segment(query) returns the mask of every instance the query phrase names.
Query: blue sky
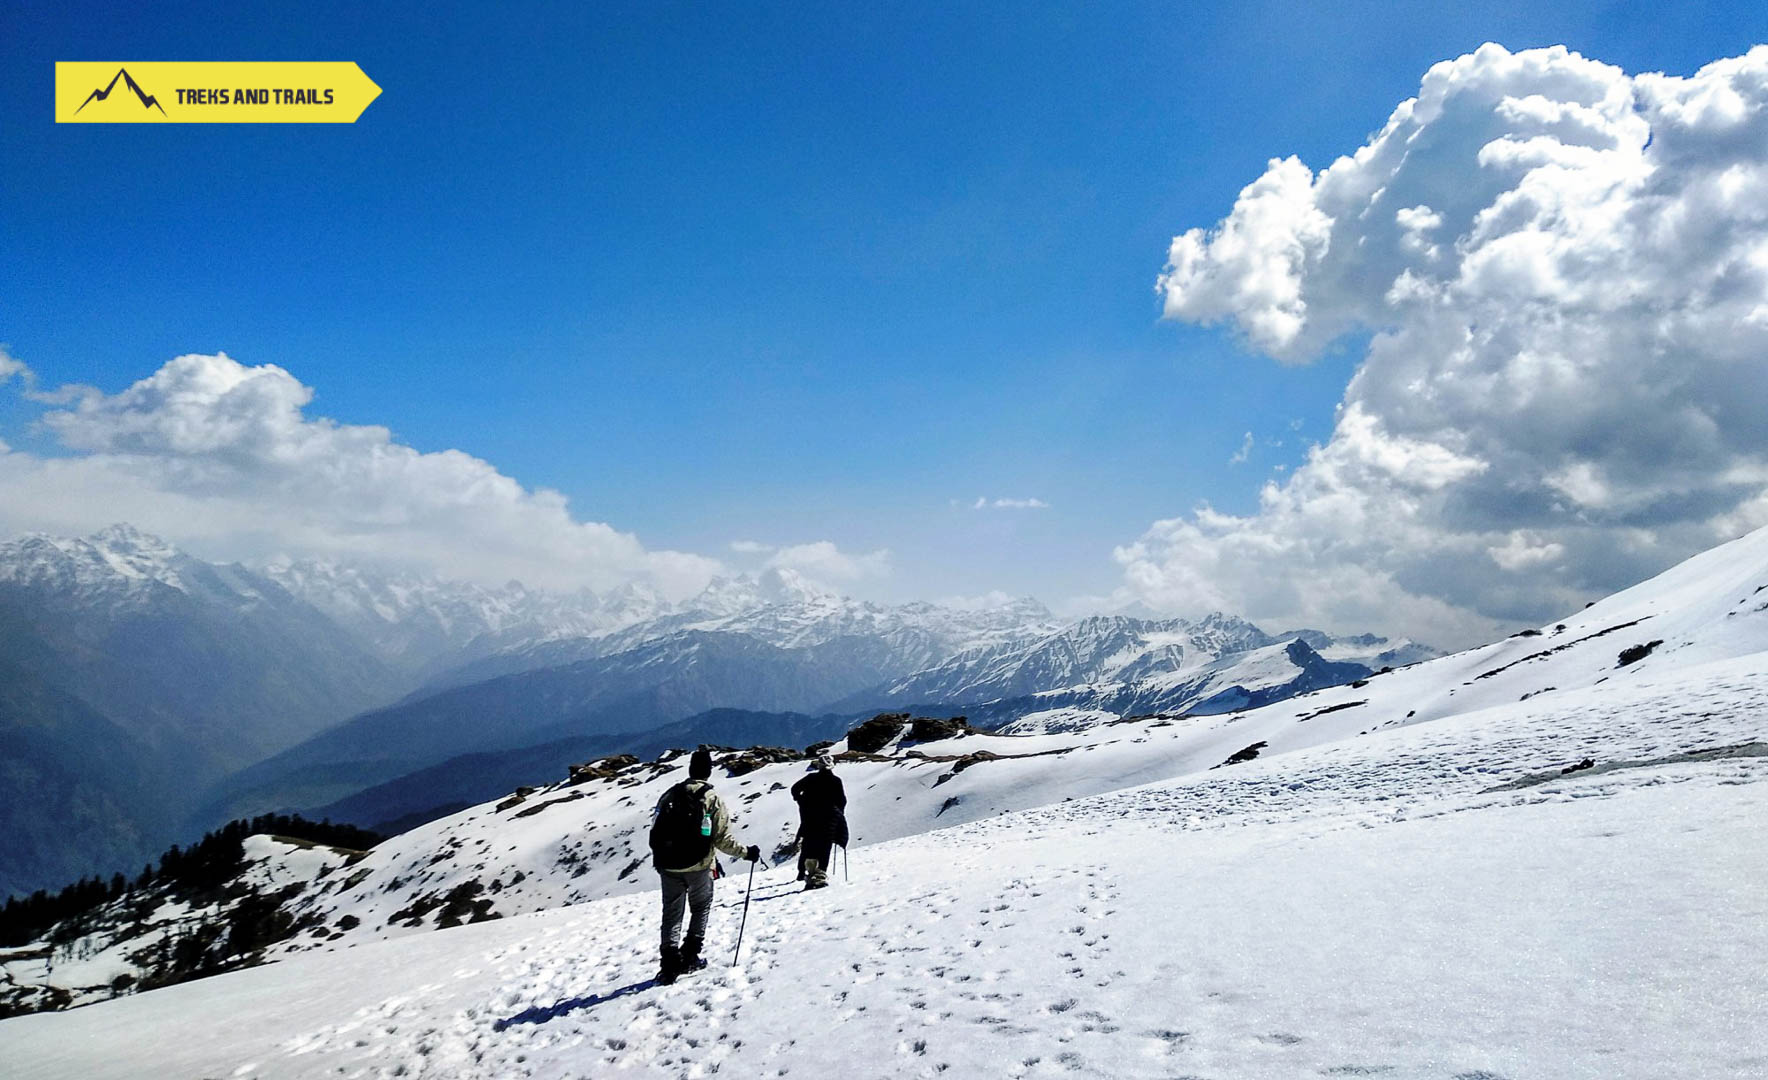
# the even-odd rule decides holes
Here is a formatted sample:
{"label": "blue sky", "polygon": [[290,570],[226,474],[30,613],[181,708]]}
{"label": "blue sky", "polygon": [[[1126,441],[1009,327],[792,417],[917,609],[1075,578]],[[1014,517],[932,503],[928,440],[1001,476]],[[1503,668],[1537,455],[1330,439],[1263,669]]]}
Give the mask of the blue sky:
{"label": "blue sky", "polygon": [[[1230,330],[1163,321],[1155,284],[1174,234],[1220,221],[1270,158],[1293,155],[1317,169],[1360,146],[1433,65],[1494,39],[1512,50],[1558,43],[1626,70],[1686,74],[1768,37],[1763,8],[1738,4],[1144,4],[1087,5],[556,5],[503,10],[491,5],[9,5],[0,71],[0,152],[8,177],[0,212],[0,341],[48,387],[81,382],[113,395],[180,354],[225,352],[244,365],[277,364],[317,393],[306,416],[385,426],[418,451],[464,450],[528,487],[563,492],[575,517],[635,534],[645,547],[705,554],[742,567],[731,540],[788,545],[828,539],[850,553],[889,549],[891,573],[848,586],[890,600],[1003,590],[1057,601],[1112,592],[1123,573],[1110,551],[1203,502],[1236,515],[1256,510],[1260,485],[1326,438],[1363,348],[1357,337],[1302,365],[1281,365],[1237,343]],[[355,126],[57,126],[49,121],[54,60],[126,59],[354,59],[384,90]],[[69,451],[33,420],[46,406],[0,394],[0,437],[16,451],[51,457]],[[1044,510],[970,510],[976,497],[1042,499]]]}

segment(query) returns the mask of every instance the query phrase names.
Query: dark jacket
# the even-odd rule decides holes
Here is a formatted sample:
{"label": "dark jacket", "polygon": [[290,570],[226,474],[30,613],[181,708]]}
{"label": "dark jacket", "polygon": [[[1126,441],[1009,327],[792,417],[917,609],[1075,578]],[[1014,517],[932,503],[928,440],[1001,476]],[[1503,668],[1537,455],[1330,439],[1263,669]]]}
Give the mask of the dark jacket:
{"label": "dark jacket", "polygon": [[843,783],[831,770],[817,770],[799,780],[790,790],[799,807],[801,816],[801,833],[807,843],[822,840],[845,846],[848,840],[848,830],[845,815],[846,798]]}

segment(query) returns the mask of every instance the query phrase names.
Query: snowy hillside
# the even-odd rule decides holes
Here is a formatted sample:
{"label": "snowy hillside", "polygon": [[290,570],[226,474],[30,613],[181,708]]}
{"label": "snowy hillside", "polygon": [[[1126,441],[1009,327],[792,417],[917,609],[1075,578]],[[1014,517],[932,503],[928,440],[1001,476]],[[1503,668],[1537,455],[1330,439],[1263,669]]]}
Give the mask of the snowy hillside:
{"label": "snowy hillside", "polygon": [[[855,806],[853,843],[856,847],[1170,777],[1207,772],[1237,759],[1251,760],[1305,747],[1333,745],[1311,769],[1332,770],[1334,759],[1363,760],[1371,752],[1342,749],[1366,729],[1368,715],[1308,697],[1256,712],[1186,720],[1152,719],[1051,735],[1013,737],[974,733],[925,742],[912,741],[906,728],[877,755],[844,754],[841,772]],[[303,917],[317,911],[331,928],[349,916],[356,925],[344,940],[395,936],[430,926],[448,897],[469,894],[485,903],[481,916],[528,912],[653,887],[645,841],[651,811],[662,791],[685,776],[685,757],[612,769],[612,776],[543,788],[421,827],[380,845],[346,879],[322,884],[293,909]],[[1538,708],[1480,719],[1480,738],[1513,741],[1502,755],[1463,772],[1476,789],[1600,754],[1604,761],[1642,760],[1742,743],[1768,735],[1754,727],[1747,710],[1768,701],[1768,687],[1749,683],[1759,657],[1735,670],[1720,667],[1637,689],[1631,683],[1578,697],[1574,709],[1589,720],[1572,723],[1564,700],[1544,699]],[[800,758],[725,779],[719,787],[736,814],[742,838],[772,853],[786,850],[798,822],[786,788],[805,771]],[[1389,747],[1381,763],[1358,767],[1429,773],[1430,748],[1453,757],[1455,736],[1430,730]],[[1715,725],[1662,723],[1678,701],[1721,711],[1728,719]],[[1391,784],[1362,785],[1352,790],[1329,784],[1334,799],[1399,797]],[[1395,705],[1392,726],[1409,727]],[[721,756],[721,764],[747,759],[738,753]],[[1725,679],[1718,689],[1703,688],[1707,679]],[[1631,720],[1640,711],[1659,721]]]}
{"label": "snowy hillside", "polygon": [[276,912],[283,899],[359,858],[362,854],[282,837],[255,835],[244,840],[244,868],[206,902],[192,902],[186,891],[168,883],[142,884],[59,931],[58,939],[15,948],[0,948],[0,1016],[46,1008],[75,1007],[176,980],[180,967],[193,968],[191,944],[216,945],[233,963],[216,965],[221,969],[248,961],[254,946],[245,939],[253,917]]}
{"label": "snowy hillside", "polygon": [[[569,799],[566,789],[468,813],[429,834],[437,891],[470,863],[495,867],[512,915],[549,891],[616,892],[614,898],[432,933],[371,925],[407,895],[377,897],[358,887],[333,890],[364,926],[280,963],[82,1009],[0,1022],[11,1075],[28,1078],[164,1075],[264,1077],[657,1075],[851,1075],[857,1055],[875,1075],[1046,1076],[1747,1077],[1768,1064],[1768,912],[1759,888],[1768,860],[1756,838],[1768,765],[1762,731],[1768,668],[1760,654],[1621,679],[1357,737],[1343,714],[1212,717],[1193,740],[1179,723],[1122,724],[1113,743],[1022,740],[1026,751],[1073,746],[1067,754],[980,763],[933,787],[956,763],[867,762],[842,766],[863,840],[853,851],[851,884],[799,894],[787,867],[758,874],[739,965],[727,967],[739,919],[740,881],[723,883],[708,945],[715,966],[668,989],[652,988],[656,894],[647,869],[607,884],[625,854],[619,824],[578,818],[583,802],[648,798],[650,780]],[[784,764],[720,782],[746,836],[779,836],[767,791],[799,770]],[[970,823],[880,844],[951,791]],[[1270,752],[1223,769],[1221,752],[1257,734]],[[1145,785],[1062,802],[1099,776]],[[393,849],[379,849],[351,873],[400,873]],[[1008,799],[1042,800],[1043,808],[998,814]],[[581,851],[528,861],[561,841]]]}

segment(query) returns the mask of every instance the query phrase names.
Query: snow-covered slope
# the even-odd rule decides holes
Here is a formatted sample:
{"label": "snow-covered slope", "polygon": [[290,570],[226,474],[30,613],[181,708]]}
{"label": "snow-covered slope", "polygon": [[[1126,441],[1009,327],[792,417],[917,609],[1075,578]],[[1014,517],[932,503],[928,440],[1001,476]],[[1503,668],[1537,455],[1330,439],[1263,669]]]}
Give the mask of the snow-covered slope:
{"label": "snow-covered slope", "polygon": [[[1768,1063],[1768,914],[1759,885],[1768,863],[1757,837],[1768,766],[1763,729],[1768,670],[1759,652],[1349,738],[1341,715],[1222,718],[1198,741],[1170,722],[1124,725],[1113,743],[1019,740],[1024,749],[1072,747],[1068,754],[977,763],[931,789],[956,763],[867,762],[842,766],[863,840],[853,851],[851,880],[821,893],[796,893],[789,867],[760,873],[746,917],[736,881],[721,885],[708,945],[715,966],[671,988],[652,988],[656,897],[646,869],[609,888],[600,874],[625,855],[610,822],[572,819],[589,799],[624,805],[619,786],[562,804],[569,791],[537,793],[501,811],[482,807],[431,833],[434,869],[452,876],[467,862],[519,864],[547,828],[569,850],[528,868],[560,888],[635,894],[434,933],[371,925],[388,901],[340,887],[363,927],[277,964],[72,1011],[0,1021],[11,1076],[33,1079],[151,1075],[260,1077],[391,1076],[764,1075],[1230,1077],[1750,1077]],[[747,835],[776,835],[769,768],[720,782]],[[901,809],[916,781],[971,819],[959,827],[874,843],[925,809]],[[1231,768],[1203,764],[1250,733],[1278,736],[1283,728],[1311,734]],[[1105,773],[1130,782],[1167,773],[1148,785],[1061,802]],[[1043,798],[1042,808],[1001,815],[1002,800]],[[527,885],[500,870],[495,902]],[[728,967],[740,920],[746,923],[740,963]],[[641,803],[653,781],[639,780],[626,796]],[[1333,725],[1342,736],[1299,747]]]}
{"label": "snow-covered slope", "polygon": [[210,940],[222,966],[248,962],[250,947],[231,947],[224,931],[236,922],[245,931],[253,911],[276,912],[279,902],[360,858],[362,854],[283,837],[255,835],[244,840],[244,867],[223,890],[215,890],[196,902],[171,882],[140,886],[84,915],[74,927],[62,927],[59,941],[42,941],[18,948],[0,948],[0,1016],[47,1008],[76,1007],[177,978],[182,942]]}

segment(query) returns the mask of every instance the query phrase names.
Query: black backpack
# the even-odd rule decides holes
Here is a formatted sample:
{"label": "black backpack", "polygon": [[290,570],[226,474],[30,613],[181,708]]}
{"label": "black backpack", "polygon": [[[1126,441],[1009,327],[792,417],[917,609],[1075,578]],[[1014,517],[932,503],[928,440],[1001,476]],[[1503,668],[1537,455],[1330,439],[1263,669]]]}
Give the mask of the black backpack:
{"label": "black backpack", "polygon": [[685,781],[669,789],[660,801],[650,835],[654,868],[661,870],[676,870],[696,865],[710,853],[713,837],[701,834],[701,825],[709,810],[705,795],[710,789],[702,784],[691,790]]}

